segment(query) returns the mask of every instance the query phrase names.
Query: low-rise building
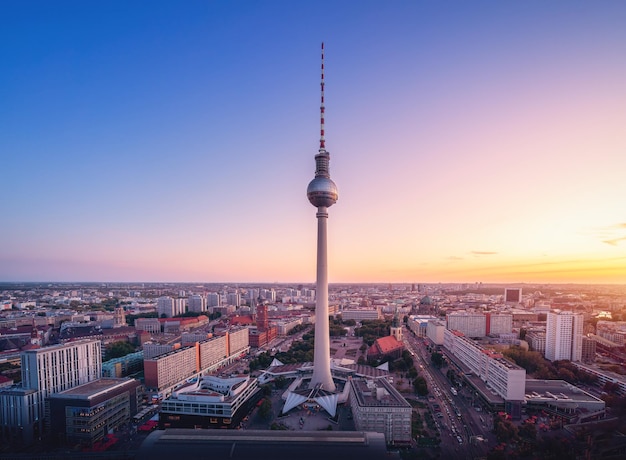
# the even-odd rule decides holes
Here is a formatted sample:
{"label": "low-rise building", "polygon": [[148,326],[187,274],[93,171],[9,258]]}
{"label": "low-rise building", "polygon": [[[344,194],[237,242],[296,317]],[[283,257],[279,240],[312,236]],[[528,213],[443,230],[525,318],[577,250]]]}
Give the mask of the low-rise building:
{"label": "low-rise building", "polygon": [[345,309],[340,312],[343,320],[353,320],[357,321],[368,320],[376,320],[381,319],[380,308],[375,307],[373,308]]}
{"label": "low-rise building", "polygon": [[176,391],[167,399],[162,402],[160,412],[159,422],[160,428],[234,428],[238,427],[242,419],[251,408],[257,399],[259,389],[256,379],[248,376],[233,378],[222,378],[215,376],[205,376],[195,382],[185,386]]}

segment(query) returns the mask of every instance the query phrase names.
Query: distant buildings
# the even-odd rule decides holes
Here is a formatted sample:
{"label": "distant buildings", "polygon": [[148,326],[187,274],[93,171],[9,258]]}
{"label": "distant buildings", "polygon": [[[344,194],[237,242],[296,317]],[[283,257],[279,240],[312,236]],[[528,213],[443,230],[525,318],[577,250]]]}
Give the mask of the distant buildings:
{"label": "distant buildings", "polygon": [[581,358],[582,362],[587,363],[592,363],[595,361],[596,349],[596,340],[592,337],[587,336],[583,336],[582,341],[582,351]]}
{"label": "distant buildings", "polygon": [[522,301],[522,289],[520,288],[505,288],[504,297],[505,304],[506,303],[521,303]]}
{"label": "distant buildings", "polygon": [[175,316],[183,314],[187,311],[187,298],[175,298],[164,296],[166,297],[159,297],[157,300],[157,313],[159,318],[171,318]]}
{"label": "distant buildings", "polygon": [[345,309],[340,312],[341,316],[343,320],[353,320],[357,321],[368,320],[377,320],[381,319],[380,308],[376,307],[371,308],[363,308]]}
{"label": "distant buildings", "polygon": [[188,299],[188,311],[193,312],[201,313],[207,311],[207,300],[205,296],[199,295],[190,295]]}
{"label": "distant buildings", "polygon": [[580,361],[582,356],[583,322],[584,318],[582,313],[574,313],[570,311],[565,311],[555,310],[547,313],[546,337],[545,358],[551,361],[560,360]]}
{"label": "distant buildings", "polygon": [[540,330],[531,330],[526,333],[525,339],[529,345],[529,349],[540,353],[543,355],[545,354],[546,342],[546,334],[545,330]]}

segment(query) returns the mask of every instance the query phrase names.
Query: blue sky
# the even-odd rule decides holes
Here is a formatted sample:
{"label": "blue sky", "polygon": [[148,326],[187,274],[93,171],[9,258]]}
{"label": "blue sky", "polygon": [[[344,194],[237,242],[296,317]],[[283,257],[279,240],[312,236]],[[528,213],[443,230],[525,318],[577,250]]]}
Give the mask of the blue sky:
{"label": "blue sky", "polygon": [[6,1],[0,7],[0,155],[4,182],[0,210],[5,219],[0,234],[0,279],[74,281],[314,281],[316,214],[306,199],[306,184],[312,179],[319,134],[319,47],[326,43],[326,130],[332,176],[339,188],[340,200],[329,212],[330,281],[483,281],[626,282],[625,149],[626,5],[620,2],[385,2],[363,1],[315,2],[266,1],[242,2],[56,2]]}

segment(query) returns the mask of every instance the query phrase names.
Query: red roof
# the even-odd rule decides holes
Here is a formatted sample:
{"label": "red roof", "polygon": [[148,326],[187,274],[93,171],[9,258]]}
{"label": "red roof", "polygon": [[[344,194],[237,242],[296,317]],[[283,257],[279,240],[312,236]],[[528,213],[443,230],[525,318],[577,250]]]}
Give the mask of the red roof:
{"label": "red roof", "polygon": [[238,325],[245,325],[254,324],[254,322],[252,316],[248,315],[243,315],[245,316],[235,316],[230,319],[231,326]]}
{"label": "red roof", "polygon": [[377,339],[375,343],[378,347],[380,351],[380,353],[385,354],[395,351],[399,348],[403,348],[403,344],[397,340],[394,336],[388,336]]}

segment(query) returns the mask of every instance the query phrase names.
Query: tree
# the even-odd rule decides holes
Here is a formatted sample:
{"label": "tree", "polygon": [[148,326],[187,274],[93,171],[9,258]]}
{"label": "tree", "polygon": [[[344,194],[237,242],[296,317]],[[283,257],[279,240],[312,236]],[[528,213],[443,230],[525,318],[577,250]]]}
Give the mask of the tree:
{"label": "tree", "polygon": [[413,382],[413,386],[416,393],[421,396],[425,396],[429,393],[428,388],[426,380],[422,377],[418,375]]}
{"label": "tree", "polygon": [[442,353],[436,351],[431,353],[431,361],[435,366],[439,368],[443,366],[444,362],[444,361]]}
{"label": "tree", "polygon": [[513,440],[518,437],[518,428],[514,425],[509,420],[505,420],[500,417],[496,417],[494,420],[494,426],[493,430],[496,435],[497,439],[502,442],[508,442]]}
{"label": "tree", "polygon": [[272,405],[270,399],[266,398],[263,401],[263,402],[259,408],[259,415],[264,419],[268,419],[271,415]]}
{"label": "tree", "polygon": [[220,318],[222,316],[221,312],[217,311],[214,312],[209,314],[209,318],[211,321]]}
{"label": "tree", "polygon": [[128,354],[135,352],[135,347],[129,343],[124,341],[118,341],[106,346],[105,356],[105,360],[108,360],[116,358],[125,356]]}

